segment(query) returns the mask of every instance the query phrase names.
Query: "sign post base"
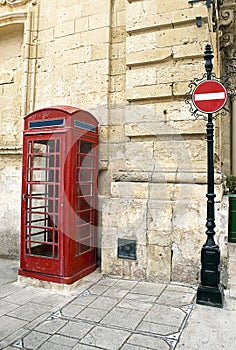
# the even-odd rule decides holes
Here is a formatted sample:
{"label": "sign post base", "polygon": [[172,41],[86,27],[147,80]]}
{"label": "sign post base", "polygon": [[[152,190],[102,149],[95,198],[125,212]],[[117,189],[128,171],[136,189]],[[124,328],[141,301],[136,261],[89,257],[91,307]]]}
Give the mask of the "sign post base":
{"label": "sign post base", "polygon": [[204,286],[200,284],[197,291],[197,304],[221,308],[223,308],[223,304],[224,298],[223,288],[221,284],[220,284],[216,287],[214,287]]}

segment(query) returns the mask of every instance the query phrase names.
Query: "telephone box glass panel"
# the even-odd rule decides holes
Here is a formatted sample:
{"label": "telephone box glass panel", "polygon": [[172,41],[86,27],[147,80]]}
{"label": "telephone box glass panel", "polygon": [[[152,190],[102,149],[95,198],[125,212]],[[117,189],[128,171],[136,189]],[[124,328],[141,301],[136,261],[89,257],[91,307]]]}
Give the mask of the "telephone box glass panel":
{"label": "telephone box glass panel", "polygon": [[26,228],[25,253],[31,255],[42,256],[58,259],[58,211],[59,189],[60,146],[60,139],[51,139],[49,140],[33,140],[28,143],[27,179],[26,208]]}
{"label": "telephone box glass panel", "polygon": [[95,248],[95,224],[94,220],[95,210],[94,195],[95,187],[96,183],[94,167],[95,167],[95,159],[94,144],[86,141],[78,140],[77,143],[77,156],[76,171],[77,175],[76,182],[76,249],[76,255],[78,256]]}

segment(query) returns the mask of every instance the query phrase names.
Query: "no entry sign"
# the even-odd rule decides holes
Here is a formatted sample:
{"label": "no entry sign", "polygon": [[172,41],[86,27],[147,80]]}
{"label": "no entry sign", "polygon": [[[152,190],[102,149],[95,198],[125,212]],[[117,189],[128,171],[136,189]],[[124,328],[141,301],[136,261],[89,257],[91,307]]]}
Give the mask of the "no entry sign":
{"label": "no entry sign", "polygon": [[215,80],[206,80],[202,82],[194,89],[192,97],[193,101],[193,102],[197,109],[205,113],[213,113],[220,110],[222,108],[223,108],[226,102],[227,98],[227,93],[225,87],[219,82]]}

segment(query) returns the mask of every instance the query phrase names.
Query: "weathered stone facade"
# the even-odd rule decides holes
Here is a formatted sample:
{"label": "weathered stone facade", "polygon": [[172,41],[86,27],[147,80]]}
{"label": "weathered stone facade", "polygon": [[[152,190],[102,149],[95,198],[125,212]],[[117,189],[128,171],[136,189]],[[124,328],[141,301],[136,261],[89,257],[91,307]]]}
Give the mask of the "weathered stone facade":
{"label": "weathered stone facade", "polygon": [[[19,249],[21,155],[23,117],[33,110],[53,105],[70,105],[89,110],[99,121],[100,144],[99,175],[101,268],[104,273],[157,281],[173,280],[194,282],[198,279],[200,262],[200,251],[205,239],[206,203],[206,136],[204,120],[196,120],[192,117],[184,100],[191,79],[202,76],[205,71],[203,55],[206,43],[210,43],[214,49],[214,64],[216,75],[221,74],[218,29],[213,26],[212,18],[218,18],[218,2],[214,0],[210,7],[206,7],[206,1],[112,0],[27,0],[0,0],[0,98],[2,130],[0,138],[0,169],[1,189],[0,216],[2,224],[0,230],[1,240],[0,255],[18,255]],[[217,243],[221,246],[222,266],[227,264],[227,200],[223,198],[222,167],[229,172],[229,152],[222,147],[227,137],[227,131],[221,136],[222,119],[215,122],[216,202]],[[118,238],[137,240],[136,260],[117,258]],[[201,17],[201,25],[197,26],[196,17]]]}

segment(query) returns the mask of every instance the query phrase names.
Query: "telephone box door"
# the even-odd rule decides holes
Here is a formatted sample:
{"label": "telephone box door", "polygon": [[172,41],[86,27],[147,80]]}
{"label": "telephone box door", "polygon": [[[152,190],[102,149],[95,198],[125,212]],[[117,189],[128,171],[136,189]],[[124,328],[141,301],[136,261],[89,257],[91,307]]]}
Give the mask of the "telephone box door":
{"label": "telephone box door", "polygon": [[50,134],[38,135],[33,137],[27,136],[24,139],[24,149],[22,194],[22,231],[24,238],[21,242],[21,267],[26,270],[55,275],[62,275],[63,271],[62,258],[63,254],[62,250],[63,246],[60,232],[63,228],[62,216],[61,213],[63,204],[59,199],[64,197],[60,195],[62,188],[61,183],[63,168],[62,149],[64,149],[64,141],[63,134],[54,133]]}
{"label": "telephone box door", "polygon": [[97,142],[81,137],[74,143],[76,150],[76,180],[75,203],[75,239],[73,244],[75,249],[75,258],[72,265],[72,269],[76,270],[76,266],[78,266],[82,269],[96,265],[97,229],[97,173],[98,175],[97,166],[97,153],[98,151]]}

